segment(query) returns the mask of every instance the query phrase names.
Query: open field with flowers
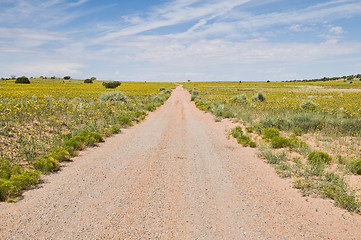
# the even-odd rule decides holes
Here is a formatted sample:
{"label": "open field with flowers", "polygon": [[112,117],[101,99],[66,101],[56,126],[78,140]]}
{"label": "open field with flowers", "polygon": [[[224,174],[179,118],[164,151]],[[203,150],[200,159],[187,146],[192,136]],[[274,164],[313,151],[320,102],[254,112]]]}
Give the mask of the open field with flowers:
{"label": "open field with flowers", "polygon": [[122,127],[130,125],[135,121],[140,121],[145,118],[147,111],[152,111],[163,103],[169,97],[174,84],[168,83],[124,82],[117,89],[105,89],[101,81],[95,81],[91,85],[79,80],[49,79],[30,79],[31,84],[17,84],[12,80],[0,80],[0,200],[8,200],[17,196],[21,190],[29,188],[38,182],[40,173],[52,172],[58,169],[60,162],[68,160],[80,150],[88,146],[92,146],[99,142],[103,141],[103,137],[109,136],[120,131]]}
{"label": "open field with flowers", "polygon": [[213,113],[216,117],[216,121],[221,121],[224,117],[240,123],[238,128],[230,130],[230,135],[236,138],[238,142],[244,146],[258,147],[260,156],[275,167],[280,176],[290,178],[294,186],[299,189],[305,195],[319,196],[333,199],[336,205],[343,207],[351,211],[360,211],[361,185],[361,80],[355,77],[352,81],[344,79],[328,81],[300,82],[302,81],[282,82],[189,82],[183,85],[192,93],[192,99],[199,109]]}

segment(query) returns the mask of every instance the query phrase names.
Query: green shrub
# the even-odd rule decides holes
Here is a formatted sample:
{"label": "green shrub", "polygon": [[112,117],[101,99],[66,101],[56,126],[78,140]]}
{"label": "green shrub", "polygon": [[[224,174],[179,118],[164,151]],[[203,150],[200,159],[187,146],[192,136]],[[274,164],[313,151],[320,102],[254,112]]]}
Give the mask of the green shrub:
{"label": "green shrub", "polygon": [[232,118],[233,117],[233,113],[230,111],[224,111],[222,115],[224,118]]}
{"label": "green shrub", "polygon": [[359,211],[361,205],[359,201],[355,197],[353,193],[349,193],[348,189],[347,191],[347,186],[343,178],[338,175],[334,173],[325,173],[322,180],[323,180],[321,184],[321,192],[324,196],[332,199],[335,201],[335,205],[339,206],[353,212],[355,211]]}
{"label": "green shrub", "polygon": [[238,143],[245,147],[249,146],[254,148],[255,146],[256,148],[256,143],[252,141],[250,137],[246,135],[243,135],[243,132],[241,127],[239,125],[231,130],[231,135],[235,138],[236,138]]}
{"label": "green shrub", "polygon": [[107,82],[103,82],[102,85],[106,88],[116,88],[121,85],[121,82],[117,81],[111,81]]}
{"label": "green shrub", "polygon": [[91,79],[86,79],[85,78],[84,83],[91,83],[89,84],[93,83],[93,80]]}
{"label": "green shrub", "polygon": [[258,95],[253,96],[251,100],[254,101],[265,101],[266,99],[265,95],[264,95],[261,91],[256,94]]}
{"label": "green shrub", "polygon": [[242,146],[247,147],[251,141],[250,137],[245,135],[240,135],[242,136],[237,137],[237,142],[242,145]]}
{"label": "green shrub", "polygon": [[39,180],[39,172],[31,170],[32,171],[27,171],[20,174],[18,174],[12,175],[10,179],[9,179],[11,183],[19,189],[21,190],[28,189],[32,186],[38,184]]}
{"label": "green shrub", "polygon": [[163,98],[161,96],[155,95],[156,96],[152,96],[151,101],[154,103],[159,104],[163,104],[164,102]]}
{"label": "green shrub", "polygon": [[171,89],[166,89],[162,91],[164,92],[162,93],[169,95],[173,92],[172,91]]}
{"label": "green shrub", "polygon": [[292,131],[293,134],[297,136],[302,136],[304,132],[305,131],[301,128],[294,128]]}
{"label": "green shrub", "polygon": [[0,179],[9,179],[13,173],[12,172],[12,165],[10,161],[6,160],[0,159]]}
{"label": "green shrub", "polygon": [[298,139],[296,135],[291,135],[290,139],[289,137],[290,142],[290,146],[289,146],[291,150],[295,151],[303,155],[307,155],[311,152],[311,148],[310,147],[307,143]]}
{"label": "green shrub", "polygon": [[220,117],[227,118],[233,117],[233,115],[232,111],[230,111],[227,107],[226,108],[224,104],[219,104],[221,105],[216,105],[211,108],[210,110],[216,117]]}
{"label": "green shrub", "polygon": [[240,94],[242,95],[235,96],[232,100],[233,103],[244,104],[242,103],[247,103],[247,96],[244,94]]}
{"label": "green shrub", "polygon": [[198,89],[197,88],[193,88],[195,89],[191,90],[191,94],[195,96],[198,96],[199,94]]}
{"label": "green shrub", "polygon": [[70,133],[65,133],[67,134],[62,134],[61,137],[61,139],[65,141],[70,139],[71,137],[72,139],[72,134]]}
{"label": "green shrub", "polygon": [[116,124],[117,125],[113,125],[111,128],[111,133],[113,134],[118,133],[122,130],[121,129],[120,125]]}
{"label": "green shrub", "polygon": [[91,132],[87,131],[84,131],[78,136],[83,139],[84,137],[84,144],[87,146],[94,146],[97,144],[95,143],[104,142],[104,140],[100,133]]}
{"label": "green shrub", "polygon": [[195,103],[196,107],[201,110],[205,111],[209,111],[211,110],[211,106],[204,102],[200,100],[196,100]]}
{"label": "green shrub", "polygon": [[36,170],[40,171],[45,174],[50,172],[54,172],[54,171],[58,170],[59,165],[58,162],[51,157],[47,156],[45,156],[33,162],[32,164]]}
{"label": "green shrub", "polygon": [[314,183],[311,181],[307,179],[300,177],[294,177],[293,182],[292,181],[293,186],[297,189],[304,190],[306,190],[312,187],[313,187]]}
{"label": "green shrub", "polygon": [[352,160],[348,162],[347,163],[346,167],[348,171],[354,174],[358,174],[361,175],[361,159],[357,159],[359,160]]}
{"label": "green shrub", "polygon": [[308,111],[312,111],[316,110],[317,106],[314,102],[310,101],[305,101],[307,102],[302,102],[300,105],[301,108]]}
{"label": "green shrub", "polygon": [[24,76],[20,77],[18,77],[15,82],[15,83],[20,84],[30,84],[30,82],[28,78]]}
{"label": "green shrub", "polygon": [[146,107],[147,110],[152,112],[156,110],[156,106],[153,104],[149,105]]}
{"label": "green shrub", "polygon": [[289,147],[291,145],[291,141],[287,138],[280,136],[275,136],[270,139],[271,147],[274,148],[282,148]]}
{"label": "green shrub", "polygon": [[81,150],[85,148],[85,137],[76,136],[64,142],[64,146],[74,149],[75,151],[77,150]]}
{"label": "green shrub", "polygon": [[288,158],[287,152],[283,151],[278,153],[273,153],[272,150],[265,148],[261,146],[261,147],[259,150],[258,155],[263,157],[271,164],[278,164],[287,160]]}
{"label": "green shrub", "polygon": [[253,133],[255,131],[255,127],[254,126],[250,126],[245,128],[247,133]]}
{"label": "green shrub", "polygon": [[17,195],[19,191],[19,189],[15,186],[8,180],[2,179],[0,179],[0,201],[5,201],[9,198],[13,197]]}
{"label": "green shrub", "polygon": [[70,152],[63,148],[57,147],[58,148],[54,148],[49,156],[60,162],[67,161],[69,161],[71,158],[72,157]]}
{"label": "green shrub", "polygon": [[127,115],[123,115],[119,117],[119,122],[122,126],[126,126],[131,125],[132,121],[132,118],[129,116]]}
{"label": "green shrub", "polygon": [[243,135],[243,132],[241,127],[239,126],[236,127],[231,130],[231,135],[235,138],[237,138]]}
{"label": "green shrub", "polygon": [[102,102],[126,102],[128,101],[126,96],[122,93],[118,91],[114,91],[116,92],[105,92],[101,94],[99,99],[101,103]]}
{"label": "green shrub", "polygon": [[318,151],[313,151],[308,155],[307,160],[308,163],[313,166],[318,166],[330,163],[332,159],[332,157],[326,153],[325,153]]}
{"label": "green shrub", "polygon": [[304,132],[309,132],[309,131],[313,132],[317,130],[322,130],[325,126],[330,124],[329,120],[325,115],[307,111],[308,112],[291,113],[293,114],[281,116],[277,115],[269,115],[262,119],[261,118],[260,124],[265,128],[276,128],[282,130],[292,130],[295,128],[300,128],[304,130]]}
{"label": "green shrub", "polygon": [[269,140],[275,137],[279,137],[280,135],[280,133],[278,129],[272,128],[265,128],[267,129],[262,129],[261,131],[264,139],[268,139]]}

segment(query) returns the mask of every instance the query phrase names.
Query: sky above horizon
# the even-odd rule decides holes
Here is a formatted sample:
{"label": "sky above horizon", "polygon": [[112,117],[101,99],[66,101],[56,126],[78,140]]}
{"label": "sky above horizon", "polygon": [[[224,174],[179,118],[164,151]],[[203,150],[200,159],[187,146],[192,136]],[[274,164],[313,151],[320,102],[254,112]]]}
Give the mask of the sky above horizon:
{"label": "sky above horizon", "polygon": [[311,1],[291,0],[136,0],[128,1],[102,0],[0,0],[0,77],[20,76],[24,75],[29,77],[48,76],[62,77],[66,75],[82,79],[94,76],[98,79],[111,80],[169,81],[232,80],[282,80],[307,79],[357,74],[361,73],[361,1],[349,0]]}

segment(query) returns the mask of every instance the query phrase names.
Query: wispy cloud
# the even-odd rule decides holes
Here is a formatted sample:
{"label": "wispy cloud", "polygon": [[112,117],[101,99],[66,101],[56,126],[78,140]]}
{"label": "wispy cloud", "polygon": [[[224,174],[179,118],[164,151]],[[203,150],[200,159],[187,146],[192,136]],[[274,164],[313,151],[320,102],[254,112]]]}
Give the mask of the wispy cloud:
{"label": "wispy cloud", "polygon": [[239,6],[249,1],[249,0],[238,1],[234,0],[214,1],[176,0],[171,3],[167,4],[163,7],[154,9],[153,11],[146,14],[147,16],[143,18],[139,16],[133,17],[124,17],[128,20],[127,22],[131,26],[121,26],[119,30],[108,33],[98,39],[99,42],[113,40],[123,36],[134,35],[163,27],[176,25],[192,21],[198,20],[197,26],[199,26],[200,22],[209,20],[218,16],[223,15],[237,6]]}
{"label": "wispy cloud", "polygon": [[314,30],[310,27],[307,27],[300,24],[293,24],[293,25],[289,27],[289,30],[296,32],[303,32],[312,31]]}
{"label": "wispy cloud", "polygon": [[337,35],[341,35],[340,34],[344,33],[343,28],[339,26],[334,26],[336,27],[331,27],[329,31],[331,31],[329,32]]}
{"label": "wispy cloud", "polygon": [[76,7],[78,7],[83,4],[89,0],[82,0],[71,2],[64,0],[50,0],[46,1],[38,0],[12,0],[8,7],[0,11],[0,23],[4,26],[19,26],[30,26],[28,27],[36,26],[39,28],[47,28],[65,24],[70,22],[87,14],[87,12],[77,11]]}

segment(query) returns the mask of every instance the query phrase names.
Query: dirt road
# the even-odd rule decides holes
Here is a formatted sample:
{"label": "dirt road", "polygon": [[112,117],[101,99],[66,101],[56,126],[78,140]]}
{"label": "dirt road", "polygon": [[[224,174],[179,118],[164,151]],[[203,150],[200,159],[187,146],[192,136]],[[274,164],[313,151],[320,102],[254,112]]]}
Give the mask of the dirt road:
{"label": "dirt road", "polygon": [[225,129],[234,125],[227,121],[216,123],[211,115],[197,110],[193,104],[187,91],[178,87],[167,102],[161,108],[150,114],[144,122],[126,130],[121,134],[109,138],[99,147],[84,151],[61,171],[55,174],[43,177],[44,183],[37,189],[26,192],[23,199],[16,203],[0,203],[0,239],[361,239],[361,217],[335,207],[328,200],[303,198],[290,184],[288,180],[280,179],[275,173],[272,167],[255,157],[255,150],[241,147],[232,139],[227,139]]}

